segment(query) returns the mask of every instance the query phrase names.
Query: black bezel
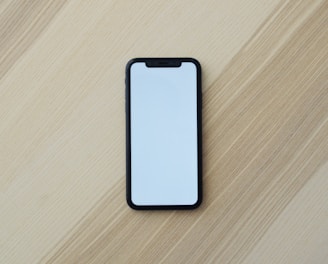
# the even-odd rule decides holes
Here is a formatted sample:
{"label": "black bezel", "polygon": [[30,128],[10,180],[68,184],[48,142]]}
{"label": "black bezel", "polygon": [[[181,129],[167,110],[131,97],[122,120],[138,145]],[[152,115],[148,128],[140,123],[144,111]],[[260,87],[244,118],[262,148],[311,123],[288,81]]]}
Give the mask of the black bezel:
{"label": "black bezel", "polygon": [[[201,68],[200,64],[196,59],[190,58],[134,58],[129,61],[126,66],[126,77],[125,81],[126,85],[125,95],[126,121],[126,197],[128,205],[132,208],[138,210],[157,210],[180,209],[194,209],[200,206],[202,199],[202,101],[201,78]],[[130,71],[132,64],[138,62],[145,62],[148,67],[179,67],[181,64],[181,62],[191,62],[195,64],[197,71],[197,126],[198,160],[198,199],[196,203],[192,205],[153,205],[145,206],[136,205],[132,202],[131,195],[131,145],[130,122]]]}

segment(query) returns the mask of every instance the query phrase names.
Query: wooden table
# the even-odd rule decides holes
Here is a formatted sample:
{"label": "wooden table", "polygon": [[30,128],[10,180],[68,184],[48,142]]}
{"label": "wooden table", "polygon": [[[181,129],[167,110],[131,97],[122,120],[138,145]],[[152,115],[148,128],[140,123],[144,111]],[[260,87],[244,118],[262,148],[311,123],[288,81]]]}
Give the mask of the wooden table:
{"label": "wooden table", "polygon": [[[328,257],[328,2],[324,0],[290,1],[281,0],[143,1],[16,0],[0,2],[0,209],[0,263],[272,263],[327,263]],[[156,56],[196,57],[201,63],[203,68],[203,116],[204,202],[199,209],[192,211],[132,211],[125,202],[125,150],[124,67],[129,58]]]}

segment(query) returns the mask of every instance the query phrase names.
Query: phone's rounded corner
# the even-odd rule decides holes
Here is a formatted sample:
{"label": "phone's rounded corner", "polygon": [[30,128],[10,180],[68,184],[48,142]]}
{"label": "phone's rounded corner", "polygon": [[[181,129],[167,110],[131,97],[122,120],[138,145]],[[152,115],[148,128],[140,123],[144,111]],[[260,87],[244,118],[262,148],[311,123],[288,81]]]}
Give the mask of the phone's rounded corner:
{"label": "phone's rounded corner", "polygon": [[194,64],[199,71],[201,71],[201,65],[200,63],[197,59],[191,57],[185,58],[184,62],[185,61],[190,62]]}
{"label": "phone's rounded corner", "polygon": [[140,210],[140,207],[134,203],[133,202],[131,198],[132,197],[127,197],[126,201],[127,201],[128,206],[132,209],[136,210]]}
{"label": "phone's rounded corner", "polygon": [[129,60],[126,65],[126,72],[128,72],[131,68],[133,64],[140,61],[140,58],[133,58]]}
{"label": "phone's rounded corner", "polygon": [[202,203],[203,200],[201,196],[200,195],[194,204],[190,205],[190,209],[196,209],[200,207]]}

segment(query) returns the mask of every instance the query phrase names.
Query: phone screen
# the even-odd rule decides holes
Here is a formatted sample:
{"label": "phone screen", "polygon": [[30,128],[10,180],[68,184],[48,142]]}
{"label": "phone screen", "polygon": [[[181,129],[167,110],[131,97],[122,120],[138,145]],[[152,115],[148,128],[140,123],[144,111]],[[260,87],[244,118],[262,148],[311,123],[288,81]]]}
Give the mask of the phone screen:
{"label": "phone screen", "polygon": [[136,206],[185,206],[197,204],[199,197],[199,154],[198,136],[199,132],[198,100],[197,65],[191,61],[181,62],[180,67],[150,67],[144,62],[134,62],[129,68],[129,82],[130,148],[130,196],[132,203]]}

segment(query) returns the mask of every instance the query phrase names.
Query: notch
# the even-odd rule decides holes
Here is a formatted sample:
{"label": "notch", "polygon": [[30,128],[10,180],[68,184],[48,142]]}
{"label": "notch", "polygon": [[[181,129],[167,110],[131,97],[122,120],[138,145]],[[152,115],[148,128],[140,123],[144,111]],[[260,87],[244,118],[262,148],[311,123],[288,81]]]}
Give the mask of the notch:
{"label": "notch", "polygon": [[146,66],[149,67],[180,67],[182,62],[176,59],[152,59],[147,61],[146,62]]}

